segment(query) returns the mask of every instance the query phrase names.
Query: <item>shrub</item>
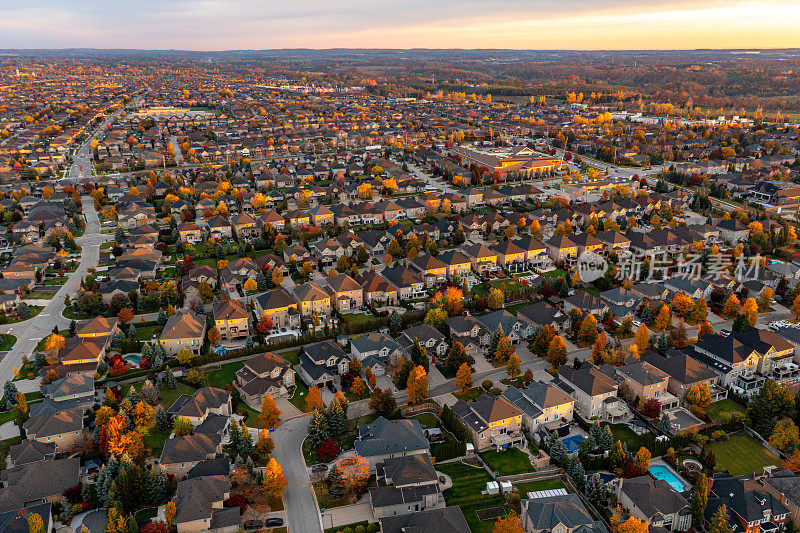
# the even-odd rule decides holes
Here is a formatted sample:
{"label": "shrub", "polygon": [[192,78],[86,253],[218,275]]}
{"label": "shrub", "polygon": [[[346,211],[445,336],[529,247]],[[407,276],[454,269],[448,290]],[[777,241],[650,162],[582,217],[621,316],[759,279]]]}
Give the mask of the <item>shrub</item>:
{"label": "shrub", "polygon": [[245,497],[241,495],[234,495],[229,498],[222,503],[224,507],[240,507],[240,514],[244,514],[248,507],[247,501]]}
{"label": "shrub", "polygon": [[489,379],[482,381],[482,388],[487,392],[492,388],[493,384],[492,380],[487,380]]}
{"label": "shrub", "polygon": [[713,432],[712,431],[711,438],[716,441],[724,439],[726,436],[726,432],[723,430],[717,430]]}

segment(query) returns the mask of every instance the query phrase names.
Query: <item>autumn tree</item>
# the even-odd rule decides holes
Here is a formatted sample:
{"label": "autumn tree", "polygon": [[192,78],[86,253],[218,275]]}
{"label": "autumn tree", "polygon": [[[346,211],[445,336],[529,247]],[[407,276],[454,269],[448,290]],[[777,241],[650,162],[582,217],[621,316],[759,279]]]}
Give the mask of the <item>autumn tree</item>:
{"label": "autumn tree", "polygon": [[729,523],[729,516],[726,505],[723,504],[718,507],[711,520],[711,523],[709,529],[709,533],[732,533],[732,529]]}
{"label": "autumn tree", "polygon": [[759,311],[765,312],[769,310],[772,304],[775,293],[770,287],[765,287],[761,292],[758,297],[757,303]]}
{"label": "autumn tree", "polygon": [[663,331],[667,329],[671,324],[671,315],[669,306],[664,304],[659,311],[655,319],[654,324],[656,331]]}
{"label": "autumn tree", "polygon": [[525,533],[518,516],[513,510],[506,515],[496,520],[492,528],[491,533]]}
{"label": "autumn tree", "polygon": [[338,458],[335,462],[335,468],[338,472],[339,478],[344,488],[346,494],[350,495],[359,493],[366,488],[369,478],[369,462],[359,454],[355,453]]}
{"label": "autumn tree", "polygon": [[208,332],[207,336],[210,343],[215,347],[221,338],[221,333],[216,327],[212,327]]}
{"label": "autumn tree", "polygon": [[593,344],[598,337],[597,322],[596,318],[589,313],[582,322],[578,332],[578,339],[588,344]]}
{"label": "autumn tree", "polygon": [[758,304],[754,298],[751,297],[747,299],[742,307],[741,312],[746,318],[747,322],[750,326],[755,326],[757,321],[758,313]]}
{"label": "autumn tree", "polygon": [[268,334],[272,330],[273,326],[273,322],[271,318],[264,312],[259,320],[256,325],[257,330],[263,335]]}
{"label": "autumn tree", "polygon": [[36,513],[29,513],[27,519],[29,533],[45,533],[45,529],[43,523],[42,517]]}
{"label": "autumn tree", "polygon": [[[735,295],[731,294],[726,301],[723,307],[722,311],[722,315],[730,319],[737,315],[740,311],[740,304],[738,299]],[[794,309],[792,312],[794,313]]]}
{"label": "autumn tree", "polygon": [[700,326],[698,332],[698,339],[703,337],[704,335],[713,334],[715,333],[712,325],[709,320],[705,320]]}
{"label": "autumn tree", "polygon": [[248,278],[245,282],[243,288],[244,286],[244,290],[248,293],[253,293],[257,291],[258,289],[257,282],[252,278]]}
{"label": "autumn tree", "polygon": [[176,514],[176,505],[173,500],[166,504],[165,509],[165,518],[167,525],[170,529],[173,527]]}
{"label": "autumn tree", "polygon": [[309,390],[306,397],[305,408],[306,412],[312,412],[317,409],[324,410],[325,408],[318,385],[313,385]]}
{"label": "autumn tree", "polygon": [[266,497],[272,500],[280,500],[289,484],[285,477],[281,465],[273,458],[271,458],[264,469],[262,481],[262,489]]}
{"label": "autumn tree", "polygon": [[259,458],[263,459],[269,456],[272,452],[274,448],[274,443],[269,433],[269,428],[264,428],[259,432],[258,439],[253,451]]}
{"label": "autumn tree", "polygon": [[556,369],[560,368],[567,360],[567,353],[565,340],[560,336],[555,336],[551,341],[547,350],[547,361]]}
{"label": "autumn tree", "polygon": [[646,447],[641,447],[635,455],[633,462],[638,467],[641,472],[646,472],[649,468],[649,462],[651,458],[651,453]]}
{"label": "autumn tree", "polygon": [[699,473],[693,489],[691,504],[692,516],[692,522],[695,528],[699,529],[702,528],[704,515],[708,499],[708,478],[703,472]]}
{"label": "autumn tree", "polygon": [[58,353],[58,351],[64,348],[65,344],[65,338],[57,333],[53,333],[48,336],[45,342],[44,349],[50,356],[55,357]]}
{"label": "autumn tree", "polygon": [[793,420],[789,418],[784,418],[776,423],[769,440],[771,446],[785,453],[792,453],[800,441],[800,434]]}
{"label": "autumn tree", "polygon": [[649,526],[648,522],[631,516],[626,520],[618,524],[616,533],[648,533],[649,529]]}
{"label": "autumn tree", "polygon": [[269,428],[275,428],[280,422],[281,411],[278,409],[276,404],[272,395],[267,395],[262,402],[261,411],[258,416],[259,419],[264,427]]}
{"label": "autumn tree", "polygon": [[506,364],[506,370],[510,378],[514,379],[521,374],[521,365],[519,357],[517,353],[515,352],[507,359]]}
{"label": "autumn tree", "polygon": [[487,297],[487,304],[490,309],[498,309],[502,307],[505,299],[503,292],[496,288],[492,288]]}
{"label": "autumn tree", "polygon": [[650,333],[648,328],[643,322],[637,329],[634,338],[635,344],[640,354],[643,354],[647,349],[649,345]]}
{"label": "autumn tree", "polygon": [[123,307],[119,312],[117,316],[120,323],[124,324],[130,322],[134,317],[133,313],[129,307]]}
{"label": "autumn tree", "polygon": [[172,430],[175,436],[184,436],[190,434],[193,428],[191,423],[188,418],[184,417],[177,417],[173,422]]}
{"label": "autumn tree", "polygon": [[468,362],[464,362],[458,369],[455,378],[455,382],[456,386],[462,390],[462,392],[466,392],[472,385],[472,369]]}
{"label": "autumn tree", "polygon": [[494,356],[500,363],[505,364],[516,352],[514,347],[509,338],[503,335],[498,342],[497,347],[494,353]]}
{"label": "autumn tree", "polygon": [[429,395],[428,386],[428,377],[426,371],[421,365],[418,365],[412,369],[408,376],[406,392],[411,403],[420,403],[426,399]]}

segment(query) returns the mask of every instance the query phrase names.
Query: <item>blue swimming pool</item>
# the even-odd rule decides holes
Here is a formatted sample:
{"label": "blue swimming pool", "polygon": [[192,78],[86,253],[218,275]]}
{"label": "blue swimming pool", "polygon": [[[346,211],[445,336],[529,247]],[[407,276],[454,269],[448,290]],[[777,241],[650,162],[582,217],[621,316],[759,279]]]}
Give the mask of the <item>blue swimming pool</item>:
{"label": "blue swimming pool", "polygon": [[578,451],[581,443],[587,438],[582,435],[573,435],[568,437],[563,438],[562,441],[565,445],[569,453],[572,453]]}
{"label": "blue swimming pool", "polygon": [[685,485],[668,467],[661,465],[654,465],[649,468],[649,472],[657,479],[667,481],[676,491],[681,492],[685,489]]}
{"label": "blue swimming pool", "polygon": [[131,354],[124,356],[124,359],[134,366],[138,367],[140,363],[142,358],[142,354]]}

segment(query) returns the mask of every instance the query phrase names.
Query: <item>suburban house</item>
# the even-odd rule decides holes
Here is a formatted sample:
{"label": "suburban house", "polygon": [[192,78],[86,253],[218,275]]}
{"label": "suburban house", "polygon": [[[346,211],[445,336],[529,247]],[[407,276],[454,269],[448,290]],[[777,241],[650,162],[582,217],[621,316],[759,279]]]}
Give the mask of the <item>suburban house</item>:
{"label": "suburban house", "polygon": [[416,339],[421,346],[425,347],[429,357],[442,356],[446,353],[448,347],[445,336],[435,328],[427,324],[420,324],[407,329],[397,339],[398,344],[409,353]]}
{"label": "suburban house", "polygon": [[349,370],[350,360],[342,348],[332,340],[328,340],[304,347],[299,357],[299,363],[295,366],[295,370],[309,387],[316,385],[320,387],[332,387],[341,375],[346,374]]}
{"label": "suburban house", "polygon": [[416,454],[386,459],[382,462],[376,465],[376,474],[377,486],[369,488],[370,502],[375,518],[380,518],[445,507],[444,499],[439,486],[438,477],[429,455],[425,454]]}
{"label": "suburban house", "polygon": [[614,480],[618,483],[616,493],[620,505],[627,510],[632,516],[648,522],[651,526],[660,527],[670,531],[686,531],[691,527],[692,511],[689,502],[666,481],[652,478],[649,474],[638,477]]}
{"label": "suburban house", "polygon": [[238,338],[246,337],[250,334],[249,327],[249,313],[244,304],[238,300],[227,299],[217,301],[214,305],[213,310],[215,325],[223,339],[232,340]]}
{"label": "suburban house", "polygon": [[205,315],[195,313],[190,310],[179,310],[173,315],[169,317],[160,335],[159,342],[168,356],[173,356],[182,350],[186,349],[190,351],[195,355],[199,355],[206,335],[206,319]]}
{"label": "suburban house", "polygon": [[197,390],[193,395],[180,395],[166,412],[173,417],[182,417],[187,418],[195,428],[206,422],[209,416],[228,418],[233,412],[230,392],[219,388],[207,386]]}
{"label": "suburban house", "polygon": [[523,427],[532,435],[542,430],[551,431],[556,430],[572,422],[575,400],[556,385],[535,380],[526,387],[522,389],[514,387],[508,387],[501,396],[523,412]]}
{"label": "suburban house", "polygon": [[309,317],[313,314],[317,314],[321,318],[328,317],[331,313],[331,295],[322,289],[316,282],[311,281],[294,287],[293,291],[294,295],[299,305],[299,309],[302,317]]}
{"label": "suburban house", "polygon": [[58,453],[71,451],[81,446],[85,437],[84,418],[84,409],[80,407],[69,409],[59,410],[48,402],[31,407],[30,415],[23,425],[28,439],[47,444],[54,443]]}
{"label": "suburban house", "polygon": [[748,480],[734,477],[727,473],[716,473],[709,480],[710,492],[705,511],[704,519],[706,524],[710,524],[714,515],[720,506],[725,505],[728,511],[729,519],[729,525],[733,531],[744,533],[777,533],[785,523],[788,518],[790,512],[786,505],[756,481]]}
{"label": "suburban house", "polygon": [[470,431],[476,451],[480,452],[491,449],[498,450],[505,449],[509,447],[521,447],[526,445],[526,440],[522,430],[524,412],[502,396],[483,394],[471,403],[460,399],[453,405],[452,409]]}
{"label": "suburban house", "polygon": [[459,506],[451,506],[440,509],[433,509],[401,515],[385,517],[380,519],[380,533],[439,533],[443,532],[454,533],[470,533],[470,528]]}
{"label": "suburban house", "polygon": [[617,396],[618,388],[617,382],[605,374],[597,367],[588,363],[583,365],[577,371],[566,365],[561,367],[558,373],[559,382],[558,386],[576,399],[575,407],[579,415],[586,420],[593,419],[605,420],[611,423],[621,422],[629,419],[631,415],[626,403]]}
{"label": "suburban house", "polygon": [[565,494],[551,495],[521,500],[521,512],[520,519],[525,533],[549,533],[553,532],[566,533],[609,533],[603,522],[593,520],[593,519],[576,494]]}
{"label": "suburban house", "polygon": [[649,350],[642,355],[641,360],[666,373],[669,377],[667,388],[669,392],[675,396],[683,402],[689,390],[695,385],[707,385],[711,394],[711,402],[718,401],[727,397],[727,389],[719,386],[719,374],[685,352],[672,348],[663,356],[653,350]]}
{"label": "suburban house", "polygon": [[328,291],[334,301],[336,309],[341,312],[345,312],[358,309],[363,306],[363,288],[359,283],[347,274],[342,274],[327,280],[328,284]]}
{"label": "suburban house", "polygon": [[429,443],[417,419],[410,419],[388,420],[382,416],[370,423],[358,426],[359,435],[353,446],[357,453],[369,461],[371,472],[376,472],[377,465],[393,458],[422,454],[429,455],[430,451]]}
{"label": "suburban house", "polygon": [[295,328],[300,328],[300,314],[297,301],[294,298],[286,289],[280,287],[257,296],[254,301],[254,308],[258,317],[266,315],[271,319],[274,327],[282,328],[286,327]]}
{"label": "suburban house", "polygon": [[287,361],[281,357],[271,352],[266,352],[255,356],[245,362],[243,367],[236,372],[236,379],[234,384],[239,392],[243,401],[253,409],[260,411],[264,400],[267,396],[271,396],[275,399],[286,396],[289,389],[295,386],[295,372]]}
{"label": "suburban house", "polygon": [[166,440],[159,462],[167,474],[182,477],[186,475],[188,471],[202,461],[214,458],[216,454],[221,453],[221,439],[219,435],[207,434],[195,434],[171,438]]}
{"label": "suburban house", "polygon": [[385,374],[384,364],[390,363],[404,354],[399,344],[389,336],[380,332],[372,332],[365,335],[355,338],[350,341],[351,351],[352,356],[358,358],[362,365],[369,367],[376,376]]}
{"label": "suburban house", "polygon": [[174,500],[176,507],[175,523],[178,533],[236,533],[242,528],[240,510],[237,506],[226,507],[222,504],[230,497],[231,485],[230,478],[226,475],[210,475],[190,478],[179,482]]}

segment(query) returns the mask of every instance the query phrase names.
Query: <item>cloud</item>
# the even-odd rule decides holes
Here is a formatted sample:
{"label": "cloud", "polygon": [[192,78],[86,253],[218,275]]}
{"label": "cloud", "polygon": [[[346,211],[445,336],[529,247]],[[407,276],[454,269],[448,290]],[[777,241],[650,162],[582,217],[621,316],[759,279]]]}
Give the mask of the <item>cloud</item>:
{"label": "cloud", "polygon": [[5,0],[0,7],[0,48],[72,47],[215,50],[301,47],[318,48],[340,47],[445,48],[612,48],[789,47],[800,44],[800,35],[790,29],[796,19],[797,6],[787,1],[735,1],[641,0],[634,5],[628,0],[563,0],[555,3],[550,0],[407,0],[399,3],[376,0],[261,0],[195,0],[106,2],[45,0]]}

